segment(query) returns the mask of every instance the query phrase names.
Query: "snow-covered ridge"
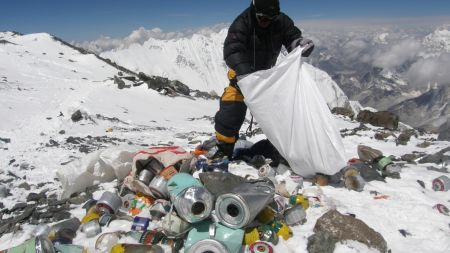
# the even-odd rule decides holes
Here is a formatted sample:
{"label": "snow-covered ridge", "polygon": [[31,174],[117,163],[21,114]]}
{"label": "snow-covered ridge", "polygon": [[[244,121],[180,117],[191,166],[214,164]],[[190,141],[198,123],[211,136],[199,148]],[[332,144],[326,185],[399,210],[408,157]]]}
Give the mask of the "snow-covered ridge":
{"label": "snow-covered ridge", "polygon": [[[219,32],[215,33],[211,32],[205,35],[201,34],[196,34],[190,37],[166,40],[151,38],[141,45],[136,43],[124,49],[117,49],[102,53],[101,56],[109,59],[136,72],[143,72],[152,75],[162,76],[181,81],[193,89],[208,91],[212,90],[221,95],[224,88],[228,85],[228,81],[226,77],[227,67],[223,59],[223,43],[227,33],[227,29],[223,29]],[[330,108],[338,107],[346,107],[349,103],[348,98],[335,82],[331,78],[327,73],[308,64],[308,69],[313,73],[321,87],[324,96]]]}

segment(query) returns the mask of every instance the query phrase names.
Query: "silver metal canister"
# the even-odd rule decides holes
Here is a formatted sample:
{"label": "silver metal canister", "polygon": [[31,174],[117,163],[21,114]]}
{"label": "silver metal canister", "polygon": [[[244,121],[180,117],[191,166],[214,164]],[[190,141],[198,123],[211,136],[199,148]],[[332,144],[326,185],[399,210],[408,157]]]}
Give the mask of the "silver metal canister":
{"label": "silver metal canister", "polygon": [[436,191],[448,191],[450,188],[450,178],[444,175],[441,176],[433,180],[432,185],[433,190]]}
{"label": "silver metal canister", "polygon": [[156,175],[150,183],[149,186],[150,191],[152,192],[155,198],[160,199],[167,199],[169,195],[167,187],[167,180],[163,177],[159,175]]}
{"label": "silver metal canister", "polygon": [[213,196],[203,187],[192,186],[183,191],[180,195],[174,197],[173,202],[178,214],[182,217],[188,222],[193,223],[198,222],[205,219],[209,217],[211,212],[213,208]]}
{"label": "silver metal canister", "polygon": [[187,253],[229,253],[228,249],[227,248],[224,244],[219,241],[212,239],[205,239],[200,241],[199,241],[192,245],[188,251]]}
{"label": "silver metal canister", "polygon": [[101,233],[101,227],[98,221],[99,220],[91,220],[90,222],[86,223],[81,226],[81,232],[82,232],[89,238],[93,237]]}
{"label": "silver metal canister", "polygon": [[110,214],[115,214],[122,206],[122,200],[117,194],[107,191],[105,191],[97,202],[96,206],[97,208],[100,212],[106,212]]}
{"label": "silver metal canister", "polygon": [[297,205],[293,207],[288,209],[284,212],[284,217],[287,225],[292,226],[300,224],[303,224],[306,220],[306,213],[302,205]]}
{"label": "silver metal canister", "polygon": [[273,200],[274,192],[273,188],[267,185],[254,184],[244,183],[233,189],[232,193],[224,194],[218,197],[215,207],[217,217],[221,223],[230,228],[240,228],[244,227],[254,220],[257,215]]}
{"label": "silver metal canister", "polygon": [[137,179],[146,185],[148,185],[154,177],[155,175],[152,171],[144,169],[139,173],[139,174]]}

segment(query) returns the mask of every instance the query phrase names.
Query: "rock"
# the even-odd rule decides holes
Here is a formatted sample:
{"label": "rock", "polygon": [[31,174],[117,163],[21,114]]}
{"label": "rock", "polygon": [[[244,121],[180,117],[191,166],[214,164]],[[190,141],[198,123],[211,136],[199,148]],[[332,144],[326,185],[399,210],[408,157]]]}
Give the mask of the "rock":
{"label": "rock", "polygon": [[62,135],[66,133],[65,130],[60,130],[62,131],[57,132]]}
{"label": "rock", "polygon": [[383,127],[391,130],[395,130],[398,128],[399,118],[398,116],[390,112],[384,111],[377,112],[373,112],[366,110],[364,110],[359,113],[357,117],[357,121],[364,123],[367,123],[372,125],[375,126]]}
{"label": "rock", "polygon": [[59,221],[63,220],[68,219],[71,217],[71,213],[67,211],[60,211],[62,212],[54,213],[53,220],[54,221]]}
{"label": "rock", "polygon": [[409,163],[415,163],[415,160],[420,157],[420,155],[412,154],[404,154],[406,155],[402,155],[401,158],[402,161],[405,161]]}
{"label": "rock", "polygon": [[372,148],[368,146],[362,145],[358,145],[357,148],[358,158],[359,156],[360,160],[367,162],[373,162],[373,160],[374,160],[384,155],[383,154],[380,150],[379,150]]}
{"label": "rock", "polygon": [[432,163],[441,164],[443,161],[450,160],[450,156],[446,155],[445,154],[445,153],[450,151],[450,147],[448,147],[434,154],[430,155],[428,155],[419,160],[419,163]]}
{"label": "rock", "polygon": [[80,110],[78,110],[74,112],[71,116],[71,118],[73,122],[77,122],[83,119],[83,116]]}
{"label": "rock", "polygon": [[117,84],[119,89],[122,89],[126,87],[124,86],[126,86],[124,81],[118,77],[116,76],[114,76],[114,84]]}
{"label": "rock", "polygon": [[[334,242],[342,242],[348,240],[354,240],[376,249],[382,253],[386,253],[388,250],[386,242],[382,235],[366,225],[364,222],[351,216],[344,215],[335,210],[330,210],[317,220],[314,230],[315,233],[312,237],[308,238],[308,249],[318,247],[317,244],[328,243],[325,241],[331,240]],[[325,249],[332,248],[328,245]],[[331,252],[333,251],[321,251],[323,252]],[[313,252],[308,250],[309,253]],[[313,251],[316,252],[322,252],[320,251]]]}
{"label": "rock", "polygon": [[21,210],[27,207],[28,206],[27,203],[25,203],[21,202],[23,203],[18,203],[13,206],[14,207],[10,209],[10,212],[14,212],[18,210]]}
{"label": "rock", "polygon": [[[4,207],[4,205],[1,201],[0,203],[0,209],[3,209]],[[1,221],[1,217],[0,219]]]}
{"label": "rock", "polygon": [[31,189],[30,185],[26,182],[21,183],[18,187],[19,188],[25,189],[25,190],[29,191]]}
{"label": "rock", "polygon": [[86,202],[88,199],[86,195],[87,194],[83,194],[81,195],[80,193],[80,195],[70,198],[69,201],[71,204],[80,205]]}
{"label": "rock", "polygon": [[410,130],[403,131],[398,137],[396,141],[397,143],[398,144],[403,145],[407,145],[407,144],[412,136],[416,136],[417,138],[417,135],[414,129],[410,129]]}
{"label": "rock", "polygon": [[425,142],[416,145],[417,147],[422,148],[426,148],[430,146],[431,144],[432,146],[432,143],[427,141],[423,141]]}
{"label": "rock", "polygon": [[440,125],[439,131],[438,140],[445,141],[450,141],[450,119],[448,119],[446,123],[441,126]]}
{"label": "rock", "polygon": [[190,90],[188,86],[177,80],[170,82],[170,86],[174,88],[175,91],[181,94],[188,96],[190,95]]}
{"label": "rock", "polygon": [[4,185],[0,185],[0,198],[2,199],[7,197],[12,195],[10,193],[10,189],[9,189]]}
{"label": "rock", "polygon": [[26,201],[29,202],[34,201],[40,203],[38,202],[43,202],[46,198],[46,197],[45,193],[38,193],[40,194],[32,192],[27,196]]}
{"label": "rock", "polygon": [[0,141],[6,143],[10,143],[11,141],[11,139],[9,138],[1,138],[0,136]]}
{"label": "rock", "polygon": [[333,253],[335,248],[335,244],[338,242],[330,233],[323,231],[316,233],[308,238],[307,251],[310,253]]}
{"label": "rock", "polygon": [[336,107],[331,110],[331,112],[334,114],[341,115],[351,118],[349,119],[353,119],[354,115],[354,113],[351,109],[343,107]]}

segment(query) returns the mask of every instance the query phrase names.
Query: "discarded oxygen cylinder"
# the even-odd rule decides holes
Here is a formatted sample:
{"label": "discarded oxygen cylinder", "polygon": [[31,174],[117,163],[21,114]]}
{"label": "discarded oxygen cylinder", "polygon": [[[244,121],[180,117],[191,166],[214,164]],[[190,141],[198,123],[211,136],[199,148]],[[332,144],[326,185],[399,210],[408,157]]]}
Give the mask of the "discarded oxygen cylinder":
{"label": "discarded oxygen cylinder", "polygon": [[213,196],[200,182],[191,175],[186,173],[177,173],[168,181],[168,189],[170,196],[170,198],[179,216],[191,223],[199,222],[209,217],[213,207]]}
{"label": "discarded oxygen cylinder", "polygon": [[111,249],[111,253],[164,253],[164,251],[160,246],[156,245],[151,245],[131,244],[117,244]]}
{"label": "discarded oxygen cylinder", "polygon": [[117,194],[107,191],[105,191],[99,199],[96,204],[97,208],[100,212],[100,213],[104,213],[105,212],[111,214],[115,214],[122,206],[122,200]]}
{"label": "discarded oxygen cylinder", "polygon": [[237,253],[241,249],[242,243],[244,236],[244,229],[235,229],[229,228],[218,223],[214,223],[210,221],[204,221],[195,224],[193,228],[189,233],[186,240],[185,245],[185,252],[188,253]]}
{"label": "discarded oxygen cylinder", "polygon": [[60,222],[52,226],[48,234],[48,238],[54,243],[58,243],[57,242],[65,244],[71,244],[74,237],[75,238],[76,237],[76,233],[81,224],[79,220],[76,218],[72,218]]}
{"label": "discarded oxygen cylinder", "polygon": [[231,228],[240,228],[244,227],[254,220],[257,215],[273,200],[274,194],[274,189],[267,184],[251,183],[244,183],[233,189],[231,193],[224,194],[219,196],[216,202],[215,209],[217,217],[221,223]]}
{"label": "discarded oxygen cylinder", "polygon": [[437,178],[432,181],[432,187],[434,191],[448,191],[450,188],[450,178],[444,175]]}
{"label": "discarded oxygen cylinder", "polygon": [[146,185],[148,185],[154,177],[155,176],[154,172],[146,169],[143,169],[139,174],[137,179]]}
{"label": "discarded oxygen cylinder", "polygon": [[20,245],[17,246],[12,248],[1,251],[0,252],[1,253],[56,253],[56,252],[52,243],[48,238],[44,237],[36,237],[26,241]]}

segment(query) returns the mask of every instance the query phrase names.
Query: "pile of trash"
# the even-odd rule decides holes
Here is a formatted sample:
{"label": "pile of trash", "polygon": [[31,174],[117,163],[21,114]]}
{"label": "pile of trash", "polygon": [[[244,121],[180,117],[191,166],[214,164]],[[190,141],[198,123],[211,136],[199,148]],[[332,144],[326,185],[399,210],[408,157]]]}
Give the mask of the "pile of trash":
{"label": "pile of trash", "polygon": [[[237,176],[230,171],[230,160],[226,157],[213,160],[209,157],[215,152],[214,147],[207,141],[194,150],[189,152],[177,146],[153,147],[134,153],[131,171],[124,177],[113,191],[106,191],[97,199],[89,199],[83,206],[85,214],[82,219],[72,218],[50,226],[46,224],[37,225],[32,234],[33,238],[16,247],[1,252],[87,253],[91,250],[74,244],[74,237],[95,238],[95,252],[127,253],[132,252],[148,252],[157,253],[165,251],[195,253],[236,253],[240,252],[263,253],[274,252],[274,247],[281,240],[288,240],[293,236],[292,227],[304,224],[307,218],[306,209],[311,208],[324,207],[334,209],[332,201],[325,196],[319,187],[303,187],[304,177],[294,174],[276,150],[267,148],[268,142],[264,140],[255,144],[240,139],[231,160],[244,160],[258,170],[258,178]],[[320,186],[329,185],[346,188],[357,191],[363,191],[365,182],[373,180],[383,181],[386,177],[399,178],[401,167],[379,151],[366,146],[359,145],[358,150],[359,159],[351,159],[346,166],[334,175],[317,175],[312,179],[312,183]],[[435,191],[449,191],[450,179],[443,176],[432,182]],[[112,232],[108,228],[112,222],[122,220],[132,225],[124,229]],[[448,215],[448,209],[444,206],[436,206],[439,211]]]}

